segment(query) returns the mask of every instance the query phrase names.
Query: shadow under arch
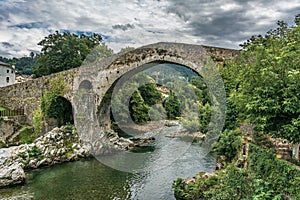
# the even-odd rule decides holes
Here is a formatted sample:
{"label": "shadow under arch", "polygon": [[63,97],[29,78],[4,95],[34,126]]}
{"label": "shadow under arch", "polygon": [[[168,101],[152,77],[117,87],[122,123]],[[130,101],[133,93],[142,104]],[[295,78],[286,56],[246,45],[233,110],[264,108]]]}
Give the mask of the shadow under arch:
{"label": "shadow under arch", "polygon": [[[106,92],[97,108],[97,117],[100,125],[106,129],[112,129],[111,122],[113,122],[115,128],[127,135],[126,131],[134,134],[138,134],[144,132],[130,128],[133,125],[138,125],[129,117],[129,121],[126,121],[126,128],[123,127],[124,130],[118,126],[118,121],[123,119],[115,119],[116,115],[113,114],[112,108],[117,105],[112,105],[113,99],[112,101],[112,96],[123,86],[128,81],[135,75],[155,67],[168,68],[166,69],[174,68],[173,70],[177,72],[178,68],[185,69],[182,71],[189,71],[189,73],[194,75],[195,77],[199,77],[204,78],[198,72],[191,68],[187,66],[175,62],[156,60],[158,61],[152,61],[148,63],[138,66],[132,70],[127,72],[117,79],[112,84]],[[138,80],[142,82],[140,82],[139,86],[131,91],[132,92],[145,84],[153,83],[146,80]],[[128,98],[123,99],[127,105],[129,106],[130,97],[131,97],[132,93],[128,93]],[[129,116],[130,112],[127,112],[125,115]],[[168,66],[164,66],[164,64],[169,64]],[[173,71],[169,73],[174,73]],[[155,83],[159,85],[156,81]],[[194,98],[195,102],[197,100]],[[128,111],[130,110],[128,106]],[[177,89],[179,88],[175,88],[175,90]],[[183,95],[185,94],[180,94]]]}
{"label": "shadow under arch", "polygon": [[[210,130],[211,134],[206,139],[207,148],[206,153],[210,152],[211,146],[217,139],[223,127],[226,106],[224,85],[216,67],[211,64],[210,56],[206,54],[205,49],[199,45],[179,44],[171,44],[159,43],[137,49],[131,52],[115,58],[106,60],[93,64],[82,67],[74,85],[75,94],[73,100],[76,113],[75,117],[80,138],[85,142],[90,143],[92,152],[94,147],[99,147],[99,151],[95,149],[96,154],[109,151],[104,148],[108,141],[108,139],[105,135],[104,125],[99,122],[99,118],[105,122],[105,116],[110,116],[109,99],[108,102],[104,96],[108,94],[111,89],[117,87],[123,83],[134,74],[135,74],[154,65],[167,62],[182,65],[192,69],[202,76],[207,84],[209,91],[212,96],[213,102],[216,106],[220,105],[218,110],[210,116],[213,122]],[[93,85],[93,91],[89,96],[91,101],[81,102],[82,98],[77,86],[79,85],[80,80],[90,79]],[[120,163],[116,163],[116,159],[111,160],[112,163],[108,162],[99,157],[100,161],[105,163],[109,166],[125,171],[132,171],[134,167],[128,166],[129,163],[125,162],[125,166]],[[135,157],[138,155],[131,153],[129,157]],[[90,103],[94,104],[91,107]]]}
{"label": "shadow under arch", "polygon": [[[49,110],[47,114],[49,118],[55,119],[56,123],[57,126],[59,127],[63,125],[72,124],[74,124],[73,109],[71,102],[64,97],[60,96],[59,96],[53,100],[50,104]],[[54,124],[55,126],[55,123]]]}

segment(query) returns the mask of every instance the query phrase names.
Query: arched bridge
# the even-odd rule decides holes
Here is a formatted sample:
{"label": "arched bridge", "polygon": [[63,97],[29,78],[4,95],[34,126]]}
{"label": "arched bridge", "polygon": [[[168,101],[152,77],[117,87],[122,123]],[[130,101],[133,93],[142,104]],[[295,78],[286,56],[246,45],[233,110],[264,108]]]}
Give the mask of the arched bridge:
{"label": "arched bridge", "polygon": [[[158,63],[166,62],[178,64],[185,66],[200,74],[201,74],[201,66],[203,66],[208,57],[212,57],[218,61],[234,57],[240,51],[229,49],[188,44],[174,43],[158,43],[154,44],[148,45],[123,54],[119,54],[96,63],[87,64],[79,68],[69,70],[43,77],[35,79],[22,83],[0,88],[0,105],[13,109],[24,109],[28,124],[32,124],[33,111],[40,105],[43,93],[49,86],[49,80],[62,75],[69,90],[65,93],[64,97],[70,101],[73,107],[75,106],[76,92],[81,89],[92,91],[94,95],[91,103],[96,107],[100,105],[104,96],[111,86],[121,77],[133,71],[140,71]],[[75,109],[75,112],[79,111]]]}

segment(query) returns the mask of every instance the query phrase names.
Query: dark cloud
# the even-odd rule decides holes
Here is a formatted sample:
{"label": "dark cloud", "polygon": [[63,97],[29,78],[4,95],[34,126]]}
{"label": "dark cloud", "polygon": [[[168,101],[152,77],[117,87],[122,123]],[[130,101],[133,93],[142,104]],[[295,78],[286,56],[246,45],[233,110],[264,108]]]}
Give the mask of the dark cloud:
{"label": "dark cloud", "polygon": [[120,29],[124,31],[128,30],[129,29],[134,29],[134,25],[132,24],[116,24],[118,25],[113,25],[112,28],[115,29]]}
{"label": "dark cloud", "polygon": [[[214,1],[206,0],[201,0],[197,1],[189,0],[184,1],[178,0],[171,0],[166,12],[175,14],[185,22],[186,33],[194,36],[198,36],[204,39],[204,41],[211,43],[221,42],[223,45],[225,40],[229,40],[233,42],[239,42],[245,40],[255,34],[262,34],[274,27],[275,23],[279,19],[271,15],[274,13],[261,13],[270,8],[275,4],[279,2],[278,0],[269,1],[249,0],[235,0],[231,1],[227,0]],[[286,18],[281,20],[289,19],[288,16],[293,17],[299,12],[300,7],[286,8],[288,7],[277,8],[269,10],[279,13],[279,15]],[[250,13],[257,11],[257,13]],[[264,24],[262,26],[258,23]]]}
{"label": "dark cloud", "polygon": [[11,43],[7,42],[1,42],[1,44],[0,42],[1,46],[5,47],[6,48],[10,48],[15,46]]}
{"label": "dark cloud", "polygon": [[276,20],[283,20],[292,23],[294,16],[300,12],[300,0],[291,0],[283,2],[279,0],[264,1],[260,0],[220,0],[216,1],[206,0],[152,0],[116,1],[95,0],[81,1],[64,0],[55,2],[44,0],[0,0],[0,54],[17,56],[28,55],[28,49],[35,50],[41,49],[36,44],[47,35],[57,30],[81,34],[101,33],[105,43],[116,51],[125,46],[140,46],[161,41],[190,43],[219,46],[227,48],[239,48],[238,44],[242,43],[254,35],[263,34],[276,26]]}

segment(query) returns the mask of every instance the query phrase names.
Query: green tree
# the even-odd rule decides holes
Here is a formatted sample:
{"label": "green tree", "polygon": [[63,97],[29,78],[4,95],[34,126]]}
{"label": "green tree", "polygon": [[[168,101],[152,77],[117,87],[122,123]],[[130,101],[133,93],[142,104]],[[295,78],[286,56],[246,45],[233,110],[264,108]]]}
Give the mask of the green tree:
{"label": "green tree", "polygon": [[93,48],[100,44],[102,37],[98,34],[93,33],[90,37],[83,34],[79,36],[75,34],[67,33],[69,32],[61,33],[57,31],[55,33],[51,34],[38,43],[38,45],[42,46],[41,54],[38,56],[37,63],[33,70],[36,77],[47,75],[69,69],[77,67],[81,65],[83,61]]}
{"label": "green tree", "polygon": [[151,106],[161,101],[162,100],[162,96],[160,92],[157,90],[156,85],[155,83],[148,83],[150,84],[141,85],[143,86],[139,87],[139,91],[145,102],[148,106]]}
{"label": "green tree", "polygon": [[42,110],[40,105],[34,112],[33,115],[33,122],[34,132],[38,134],[42,133],[43,117],[43,115]]}
{"label": "green tree", "polygon": [[149,113],[151,121],[152,120],[161,120],[166,119],[166,113],[165,109],[164,109],[162,104],[157,104],[153,105],[150,109]]}
{"label": "green tree", "polygon": [[241,133],[240,129],[232,130],[228,130],[226,129],[225,131],[221,133],[219,140],[214,147],[214,152],[219,156],[225,156],[227,160],[227,161],[231,162],[237,155],[242,145],[242,131]]}
{"label": "green tree", "polygon": [[181,107],[180,102],[174,92],[171,91],[169,95],[164,104],[165,109],[167,114],[168,119],[175,119],[181,115]]}
{"label": "green tree", "polygon": [[[232,81],[232,89],[230,92],[230,99],[241,113],[240,117],[244,119],[249,119],[255,126],[258,131],[287,139],[295,144],[300,143],[300,139],[299,135],[300,131],[300,70],[299,66],[300,54],[300,38],[299,15],[295,19],[295,26],[289,27],[285,22],[279,21],[277,29],[269,31],[265,36],[254,36],[243,45],[243,50],[239,58],[224,69],[224,75]],[[295,149],[300,149],[297,145]]]}
{"label": "green tree", "polygon": [[16,72],[19,74],[23,74],[30,75],[32,74],[32,70],[33,66],[35,66],[37,58],[37,57],[32,51],[29,55],[29,56],[30,57],[26,56],[19,58],[15,58],[17,57],[10,58],[0,57],[0,61],[13,65],[16,67]]}
{"label": "green tree", "polygon": [[132,96],[130,101],[130,105],[131,115],[134,122],[138,124],[142,124],[148,121],[149,119],[149,113],[150,107],[147,105],[145,103],[139,91],[135,91]]}

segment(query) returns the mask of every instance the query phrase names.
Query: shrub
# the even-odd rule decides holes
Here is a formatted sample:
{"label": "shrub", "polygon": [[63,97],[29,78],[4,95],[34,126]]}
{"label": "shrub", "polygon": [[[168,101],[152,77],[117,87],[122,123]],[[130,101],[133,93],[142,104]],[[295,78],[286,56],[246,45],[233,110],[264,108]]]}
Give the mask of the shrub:
{"label": "shrub", "polygon": [[227,160],[227,161],[231,162],[236,156],[241,147],[242,143],[242,131],[241,133],[240,129],[232,130],[227,130],[227,129],[222,133],[221,134],[219,140],[215,145],[214,148],[214,152],[219,156],[225,156]]}
{"label": "shrub", "polygon": [[40,106],[34,111],[33,116],[33,122],[34,132],[37,133],[37,134],[42,132],[43,116],[41,107]]}
{"label": "shrub", "polygon": [[37,137],[37,135],[34,131],[34,127],[32,126],[25,126],[27,127],[23,127],[19,132],[19,142],[22,144],[29,144],[33,142]]}

